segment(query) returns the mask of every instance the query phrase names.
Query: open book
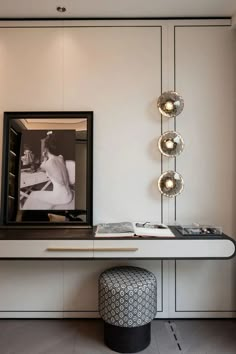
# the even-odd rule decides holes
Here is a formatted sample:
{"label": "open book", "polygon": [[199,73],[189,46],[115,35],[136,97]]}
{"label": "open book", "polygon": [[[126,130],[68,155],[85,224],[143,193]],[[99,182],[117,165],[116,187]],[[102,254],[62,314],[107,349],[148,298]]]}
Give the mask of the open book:
{"label": "open book", "polygon": [[105,223],[97,225],[97,228],[95,233],[95,237],[120,237],[145,236],[150,237],[148,236],[155,237],[176,237],[172,232],[165,224],[151,223],[148,222],[144,223],[134,222],[136,223],[128,222],[120,222],[118,223]]}

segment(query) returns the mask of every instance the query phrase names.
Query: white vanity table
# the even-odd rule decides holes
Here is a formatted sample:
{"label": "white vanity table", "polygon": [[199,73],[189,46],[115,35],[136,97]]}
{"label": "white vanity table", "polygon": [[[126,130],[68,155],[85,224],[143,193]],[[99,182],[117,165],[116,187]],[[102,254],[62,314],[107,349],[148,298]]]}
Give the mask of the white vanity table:
{"label": "white vanity table", "polygon": [[102,238],[96,239],[94,236],[94,230],[88,229],[0,229],[0,259],[103,259],[225,259],[233,257],[235,253],[235,241],[224,234],[220,236],[182,236],[175,228],[171,228],[177,238],[143,238],[139,237],[123,238]]}

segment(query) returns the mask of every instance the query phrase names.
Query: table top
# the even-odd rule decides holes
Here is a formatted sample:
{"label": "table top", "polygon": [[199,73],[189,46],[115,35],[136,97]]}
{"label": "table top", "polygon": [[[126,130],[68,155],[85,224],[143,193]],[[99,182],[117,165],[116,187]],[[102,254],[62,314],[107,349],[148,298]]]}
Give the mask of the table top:
{"label": "table top", "polygon": [[204,240],[227,239],[231,239],[235,244],[235,240],[225,234],[208,236],[202,235],[182,235],[174,226],[170,226],[170,228],[174,234],[176,238],[164,237],[137,236],[127,237],[95,237],[95,233],[96,227],[90,228],[77,228],[79,227],[71,228],[55,228],[51,227],[43,228],[39,228],[37,225],[37,228],[19,228],[0,227],[0,241],[3,240],[96,240],[134,240],[132,239],[139,240],[170,240],[168,241],[177,240]]}

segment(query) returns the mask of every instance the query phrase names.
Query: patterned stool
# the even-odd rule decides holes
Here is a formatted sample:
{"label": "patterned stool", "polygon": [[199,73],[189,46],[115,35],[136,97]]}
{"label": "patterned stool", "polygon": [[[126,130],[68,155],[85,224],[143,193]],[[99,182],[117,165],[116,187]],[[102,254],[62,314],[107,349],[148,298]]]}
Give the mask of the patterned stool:
{"label": "patterned stool", "polygon": [[142,350],[150,344],[150,323],[156,314],[157,308],[157,283],[156,278],[153,273],[142,268],[127,266],[122,266],[109,269],[103,272],[99,278],[99,311],[101,316],[104,321],[104,340],[107,346],[113,350],[122,353],[134,353]]}

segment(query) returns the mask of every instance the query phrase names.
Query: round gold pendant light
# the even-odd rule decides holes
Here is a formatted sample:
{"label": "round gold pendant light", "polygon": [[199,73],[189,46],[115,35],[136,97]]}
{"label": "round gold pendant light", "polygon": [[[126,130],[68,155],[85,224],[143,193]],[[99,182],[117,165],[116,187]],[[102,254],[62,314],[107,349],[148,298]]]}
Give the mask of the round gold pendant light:
{"label": "round gold pendant light", "polygon": [[161,96],[159,96],[157,103],[158,108],[162,115],[171,118],[175,117],[181,113],[183,109],[184,105],[184,101],[182,97],[176,92],[172,91],[166,91],[168,92],[164,92]]}
{"label": "round gold pendant light", "polygon": [[167,131],[161,135],[158,141],[158,147],[161,153],[166,156],[169,157],[175,157],[179,155],[180,155],[184,148],[184,141],[180,134],[174,131]]}
{"label": "round gold pendant light", "polygon": [[158,182],[158,187],[160,192],[164,195],[170,198],[172,198],[176,196],[182,192],[184,186],[184,182],[182,176],[178,173],[174,171],[169,171],[165,172],[159,177]]}

